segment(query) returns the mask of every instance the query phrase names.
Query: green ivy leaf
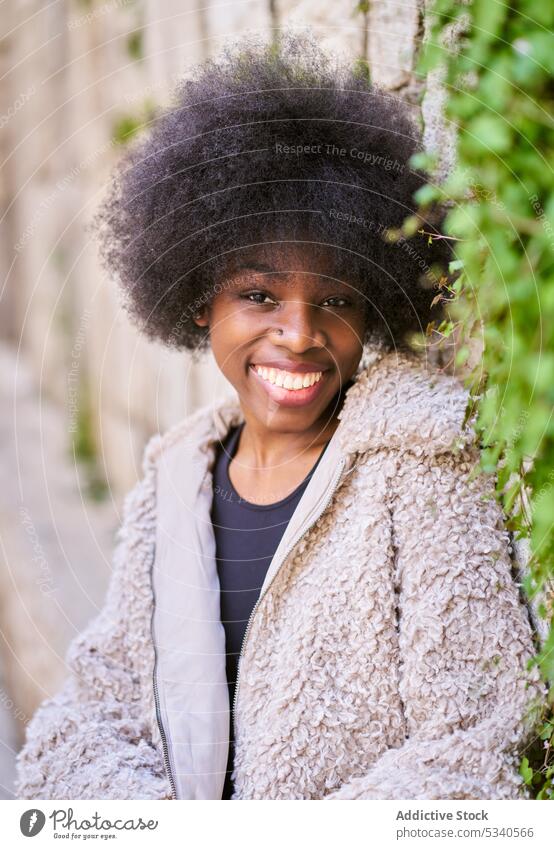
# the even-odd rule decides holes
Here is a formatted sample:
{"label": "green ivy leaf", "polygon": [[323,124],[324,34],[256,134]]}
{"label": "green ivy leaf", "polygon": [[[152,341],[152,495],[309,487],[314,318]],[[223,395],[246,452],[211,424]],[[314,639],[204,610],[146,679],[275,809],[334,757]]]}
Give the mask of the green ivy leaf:
{"label": "green ivy leaf", "polygon": [[526,785],[530,785],[532,781],[533,775],[533,769],[529,765],[529,761],[527,757],[523,757],[520,764],[519,772],[523,779]]}
{"label": "green ivy leaf", "polygon": [[504,153],[509,150],[513,142],[512,133],[508,124],[503,116],[497,116],[485,113],[481,113],[468,124],[467,131],[463,137],[463,144],[468,151],[474,153],[485,152]]}

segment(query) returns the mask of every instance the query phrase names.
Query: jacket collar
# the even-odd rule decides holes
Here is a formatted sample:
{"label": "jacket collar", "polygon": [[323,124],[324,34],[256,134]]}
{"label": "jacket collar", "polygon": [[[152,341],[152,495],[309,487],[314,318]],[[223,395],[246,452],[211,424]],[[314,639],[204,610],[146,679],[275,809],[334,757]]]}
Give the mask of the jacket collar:
{"label": "jacket collar", "polygon": [[[418,455],[434,455],[450,451],[473,438],[471,427],[464,422],[469,393],[457,378],[440,372],[428,364],[422,356],[398,351],[391,352],[377,346],[366,349],[354,378],[354,383],[346,392],[342,408],[338,415],[339,424],[333,438],[343,454],[353,455],[372,450],[396,448]],[[213,404],[202,407],[174,429],[176,435],[187,424],[182,436],[196,445],[202,453],[210,452],[213,443],[224,439],[230,427],[245,421],[237,395],[233,395]]]}
{"label": "jacket collar", "polygon": [[[355,455],[371,450],[395,448],[420,456],[431,456],[451,451],[474,439],[473,418],[466,422],[468,392],[457,378],[439,371],[428,363],[423,356],[399,351],[390,352],[376,344],[365,348],[352,385],[346,392],[342,408],[338,415],[339,424],[332,438],[333,446],[344,455],[350,455],[349,465],[355,462]],[[231,427],[245,420],[237,395],[233,394],[198,409],[161,436],[154,436],[145,451],[143,470],[157,462],[161,453],[177,442],[183,441],[200,454],[201,464],[211,457],[216,442],[223,440]]]}
{"label": "jacket collar", "polygon": [[369,363],[359,371],[356,381],[348,392],[338,417],[340,421],[337,435],[344,451],[359,453],[386,448],[401,449],[417,455],[434,455],[450,451],[473,439],[471,425],[465,426],[465,415],[468,402],[468,392],[459,380],[432,367],[419,355],[401,352],[387,352],[377,349],[369,354]]}

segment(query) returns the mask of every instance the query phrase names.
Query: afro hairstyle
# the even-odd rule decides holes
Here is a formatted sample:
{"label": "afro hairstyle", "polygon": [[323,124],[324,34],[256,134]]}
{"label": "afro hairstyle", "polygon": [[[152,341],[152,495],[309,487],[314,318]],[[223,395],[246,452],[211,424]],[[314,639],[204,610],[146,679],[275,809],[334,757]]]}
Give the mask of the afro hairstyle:
{"label": "afro hairstyle", "polygon": [[125,309],[146,336],[174,348],[200,352],[209,346],[209,333],[192,319],[217,293],[219,284],[247,259],[290,242],[329,256],[329,275],[354,287],[364,297],[366,340],[377,337],[388,347],[401,345],[412,335],[443,315],[436,284],[452,258],[449,243],[439,231],[446,211],[437,205],[427,208],[421,229],[439,235],[436,240],[421,232],[394,242],[384,236],[387,229],[399,229],[407,217],[418,212],[413,193],[427,182],[423,174],[409,165],[410,156],[423,150],[419,133],[404,102],[372,85],[355,64],[326,54],[312,36],[284,33],[272,44],[248,37],[200,65],[175,87],[170,106],[158,110],[148,130],[131,143],[114,170],[106,194],[93,223],[103,266],[121,287]]}

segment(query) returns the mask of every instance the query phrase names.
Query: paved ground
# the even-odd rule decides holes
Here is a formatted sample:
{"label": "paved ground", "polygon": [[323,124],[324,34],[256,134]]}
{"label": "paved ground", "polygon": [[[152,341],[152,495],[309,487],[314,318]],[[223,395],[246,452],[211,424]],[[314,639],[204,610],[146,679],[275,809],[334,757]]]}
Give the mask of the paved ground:
{"label": "paved ground", "polygon": [[12,798],[13,756],[22,742],[25,725],[40,701],[57,690],[65,675],[63,659],[68,642],[95,613],[102,602],[109,576],[114,534],[118,526],[121,503],[114,504],[110,496],[102,504],[92,501],[84,495],[86,476],[84,469],[73,462],[65,412],[60,406],[42,398],[25,365],[9,347],[0,346],[0,798]]}

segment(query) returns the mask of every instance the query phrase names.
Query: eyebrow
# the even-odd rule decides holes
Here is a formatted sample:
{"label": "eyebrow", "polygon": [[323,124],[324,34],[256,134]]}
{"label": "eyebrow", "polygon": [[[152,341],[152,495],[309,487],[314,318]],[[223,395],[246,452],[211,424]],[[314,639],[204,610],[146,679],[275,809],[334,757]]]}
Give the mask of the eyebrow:
{"label": "eyebrow", "polygon": [[264,264],[254,261],[250,262],[246,261],[239,265],[239,270],[252,270],[263,273],[278,273],[276,269]]}
{"label": "eyebrow", "polygon": [[[291,272],[287,269],[280,270],[255,260],[251,262],[247,261],[237,267],[237,271],[253,271],[275,276],[275,282],[283,284],[283,276]],[[343,294],[344,297],[359,297],[360,293],[353,287],[348,287],[348,291]],[[320,289],[323,284],[319,283],[314,285],[314,293]],[[326,281],[331,289],[333,285],[333,281]],[[247,281],[240,281],[239,285],[246,285]]]}

